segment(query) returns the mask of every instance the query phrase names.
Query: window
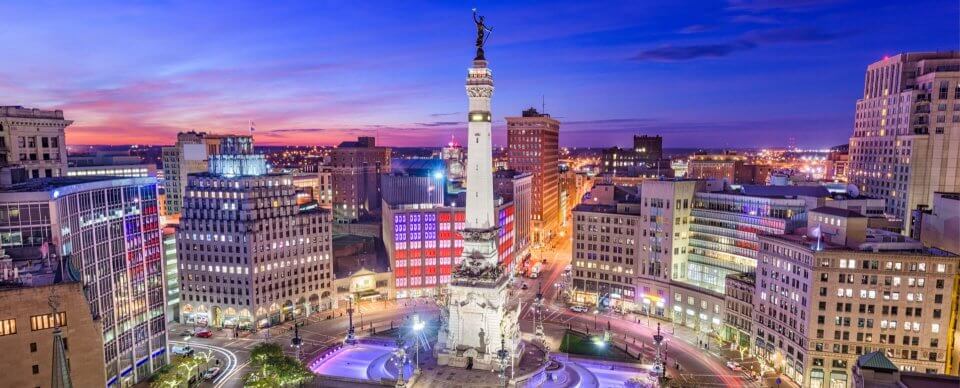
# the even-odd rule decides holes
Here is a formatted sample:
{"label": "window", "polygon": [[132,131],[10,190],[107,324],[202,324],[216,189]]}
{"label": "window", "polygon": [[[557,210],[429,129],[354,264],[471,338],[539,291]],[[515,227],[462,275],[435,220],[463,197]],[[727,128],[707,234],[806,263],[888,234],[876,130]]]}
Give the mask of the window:
{"label": "window", "polygon": [[35,375],[39,374],[39,365],[33,365],[32,368],[32,373]]}
{"label": "window", "polygon": [[31,342],[29,346],[30,346],[30,352],[33,353],[37,352],[37,343],[35,342]]}
{"label": "window", "polygon": [[56,323],[53,314],[36,315],[31,317],[31,330],[34,331],[47,329],[52,328],[58,324],[61,326],[66,326],[67,324],[65,312],[58,312],[56,318]]}
{"label": "window", "polygon": [[17,333],[16,326],[16,319],[7,319],[5,320],[0,320],[0,336],[12,335]]}

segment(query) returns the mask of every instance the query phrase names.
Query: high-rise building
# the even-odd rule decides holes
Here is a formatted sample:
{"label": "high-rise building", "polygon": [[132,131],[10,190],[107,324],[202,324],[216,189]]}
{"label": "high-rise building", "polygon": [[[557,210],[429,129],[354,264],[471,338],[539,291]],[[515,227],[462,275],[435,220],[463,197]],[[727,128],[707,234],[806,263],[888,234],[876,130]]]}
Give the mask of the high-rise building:
{"label": "high-rise building", "polygon": [[[533,174],[533,239],[535,243],[546,243],[559,229],[560,219],[559,204],[559,135],[560,123],[548,114],[539,112],[533,108],[525,110],[520,117],[506,117],[507,127],[509,169]],[[468,149],[474,145],[470,144]]]}
{"label": "high-rise building", "polygon": [[[252,136],[226,135],[217,135],[200,132],[191,131],[178,133],[176,145],[162,148],[162,164],[164,181],[166,208],[167,214],[180,214],[182,207],[186,181],[188,174],[206,172],[208,169],[208,162],[211,156],[231,151],[222,149],[221,143],[232,144],[252,144]],[[227,147],[235,147],[231,145]]]}
{"label": "high-rise building", "polygon": [[850,142],[848,179],[864,194],[885,199],[887,216],[903,220],[904,234],[909,235],[912,223],[910,219],[911,211],[922,205],[931,206],[935,192],[960,192],[960,158],[956,157],[956,145],[960,140],[960,50],[951,52],[907,53],[885,58],[868,66],[865,77],[863,97],[857,101],[854,128]]}
{"label": "high-rise building", "polygon": [[958,257],[942,251],[925,248],[921,243],[892,232],[869,229],[867,217],[850,210],[821,206],[809,211],[806,233],[760,236],[760,255],[756,272],[754,349],[761,361],[782,371],[784,375],[805,387],[847,387],[851,384],[850,370],[859,355],[879,350],[890,356],[901,370],[931,373],[951,373],[948,353],[953,347],[953,318],[957,314],[955,300]]}
{"label": "high-rise building", "polygon": [[62,110],[49,111],[32,108],[25,108],[21,106],[0,106],[0,154],[4,154],[0,161],[0,167],[16,165],[24,166],[28,177],[34,178],[67,176],[67,150],[65,140],[65,128],[74,122],[70,120],[65,120]]}
{"label": "high-rise building", "polygon": [[46,252],[47,257],[71,262],[69,275],[82,281],[90,311],[102,324],[103,359],[107,386],[128,386],[144,381],[159,368],[167,363],[164,281],[164,267],[157,199],[157,184],[155,178],[105,178],[101,177],[71,178],[62,177],[32,180],[0,190],[0,236],[10,257],[33,259],[37,252]]}
{"label": "high-rise building", "polygon": [[844,182],[847,181],[847,173],[849,162],[849,145],[847,144],[836,146],[831,148],[826,160],[824,162],[825,173],[824,174],[824,179]]}
{"label": "high-rise building", "polygon": [[509,208],[498,212],[494,194],[493,180],[491,99],[494,89],[492,73],[484,56],[483,46],[485,29],[480,18],[478,24],[477,54],[468,70],[466,90],[469,101],[468,126],[467,185],[465,193],[466,208],[462,227],[450,230],[463,236],[462,251],[450,275],[450,281],[445,290],[436,350],[437,364],[489,370],[506,366],[503,359],[497,357],[498,353],[505,352],[510,366],[515,366],[523,349],[519,328],[520,302],[508,292],[512,277],[511,252],[501,253],[505,238],[513,245],[512,221],[513,215]]}
{"label": "high-rise building", "polygon": [[335,222],[348,223],[369,216],[379,216],[381,198],[380,193],[380,175],[390,170],[391,148],[376,146],[375,137],[359,137],[357,141],[345,141],[331,151],[328,165],[331,169],[333,185],[333,214]]}
{"label": "high-rise building", "polygon": [[530,247],[532,243],[532,174],[518,172],[514,170],[499,170],[494,173],[494,191],[496,195],[513,204],[514,237],[513,246],[514,257],[517,263],[527,263],[530,256]]}
{"label": "high-rise building", "polygon": [[210,158],[209,172],[191,174],[188,179],[183,211],[177,233],[177,253],[180,265],[181,318],[183,322],[223,327],[253,328],[267,326],[331,308],[332,298],[331,220],[329,211],[319,208],[315,203],[297,204],[296,189],[289,174],[268,173],[264,156],[253,154],[253,144],[245,142]]}
{"label": "high-rise building", "polygon": [[[4,366],[4,373],[0,374],[0,387],[50,387],[53,376],[61,377],[65,371],[73,387],[104,387],[107,382],[103,365],[103,333],[101,329],[101,319],[95,319],[84,297],[83,285],[77,282],[55,282],[52,275],[43,280],[24,271],[21,276],[32,275],[34,284],[27,286],[8,281],[0,285],[0,345],[4,350],[0,355],[0,361]],[[59,345],[54,339],[57,330],[60,338]],[[58,352],[64,353],[65,359],[57,357]]]}

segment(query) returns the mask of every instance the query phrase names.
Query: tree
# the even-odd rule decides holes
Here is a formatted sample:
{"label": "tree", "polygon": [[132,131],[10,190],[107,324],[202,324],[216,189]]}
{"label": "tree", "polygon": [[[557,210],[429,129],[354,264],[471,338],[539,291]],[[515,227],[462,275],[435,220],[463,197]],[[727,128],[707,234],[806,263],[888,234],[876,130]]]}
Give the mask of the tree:
{"label": "tree", "polygon": [[295,385],[308,382],[314,377],[313,373],[298,360],[283,353],[283,348],[279,345],[271,343],[261,343],[251,350],[251,361],[255,370],[245,377],[244,386],[258,388],[276,388]]}

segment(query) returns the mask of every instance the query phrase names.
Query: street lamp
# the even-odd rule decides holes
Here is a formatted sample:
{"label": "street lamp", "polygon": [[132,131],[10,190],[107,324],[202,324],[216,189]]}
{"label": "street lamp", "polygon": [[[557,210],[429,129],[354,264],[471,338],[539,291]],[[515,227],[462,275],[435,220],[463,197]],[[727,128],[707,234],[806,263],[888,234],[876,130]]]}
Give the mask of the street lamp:
{"label": "street lamp", "polygon": [[595,310],[593,311],[594,319],[594,329],[597,330],[598,328],[598,318],[599,310]]}
{"label": "street lamp", "polygon": [[420,337],[421,333],[425,326],[425,322],[419,319],[418,315],[414,315],[414,322],[412,326],[413,330],[415,334],[415,355],[416,369],[416,373],[420,372],[419,352],[420,344]]}
{"label": "street lamp", "polygon": [[301,358],[302,339],[299,335],[299,327],[303,325],[303,322],[295,323],[294,326],[295,332],[294,336],[291,340],[291,346],[295,348],[297,361],[298,359],[298,362]]}
{"label": "street lamp", "polygon": [[355,330],[353,323],[353,312],[354,310],[352,304],[353,296],[351,295],[348,299],[348,307],[347,311],[348,315],[348,333],[344,343],[351,344],[351,345],[356,343]]}

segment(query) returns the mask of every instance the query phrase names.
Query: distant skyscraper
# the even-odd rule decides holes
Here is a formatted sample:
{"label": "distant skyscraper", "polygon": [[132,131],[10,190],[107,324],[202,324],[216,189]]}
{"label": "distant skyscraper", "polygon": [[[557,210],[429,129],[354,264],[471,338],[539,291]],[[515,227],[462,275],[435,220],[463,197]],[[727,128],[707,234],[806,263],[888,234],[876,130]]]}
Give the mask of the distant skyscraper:
{"label": "distant skyscraper", "polygon": [[207,324],[216,327],[263,327],[310,314],[330,307],[332,303],[331,225],[329,212],[313,204],[299,205],[291,175],[268,173],[264,156],[253,154],[252,143],[241,142],[210,159],[209,172],[189,175],[177,239],[177,252],[180,265],[181,318],[184,323]]}
{"label": "distant skyscraper", "polygon": [[70,120],[65,120],[61,110],[52,111],[27,108],[20,106],[0,106],[0,156],[0,167],[15,165],[23,166],[30,178],[66,176],[67,164],[67,151],[64,136],[66,127],[74,122]]}
{"label": "distant skyscraper", "polygon": [[905,53],[884,59],[867,66],[863,97],[857,101],[854,130],[850,142],[848,179],[864,194],[885,199],[887,215],[904,221],[904,233],[909,234],[911,225],[910,214],[919,205],[932,205],[935,192],[960,192],[960,160],[956,146],[960,141],[960,51],[931,53]]}
{"label": "distant skyscraper", "polygon": [[463,147],[458,144],[453,140],[451,140],[446,147],[441,148],[442,158],[445,162],[446,166],[446,174],[450,182],[460,182],[464,180],[466,175],[465,168],[465,151]]}
{"label": "distant skyscraper", "polygon": [[357,141],[349,141],[343,142],[336,148],[331,151],[328,165],[331,169],[333,184],[333,214],[336,222],[345,223],[358,220],[362,217],[372,215],[378,216],[380,208],[380,174],[388,172],[390,168],[391,148],[376,146],[374,137],[359,137]]}
{"label": "distant skyscraper", "polygon": [[509,168],[521,172],[533,173],[533,241],[541,243],[548,241],[558,231],[560,222],[559,183],[559,133],[560,123],[548,115],[531,108],[524,111],[520,117],[507,117]]}
{"label": "distant skyscraper", "polygon": [[603,150],[601,158],[601,171],[605,173],[634,176],[651,176],[655,177],[664,176],[673,177],[669,159],[663,159],[662,142],[662,136],[634,135],[632,148],[626,149],[615,147]]}
{"label": "distant skyscraper", "polygon": [[241,142],[252,144],[252,137],[248,136],[224,135],[216,135],[191,131],[178,134],[176,145],[162,148],[162,162],[164,181],[166,208],[167,214],[177,214],[181,212],[184,193],[184,187],[188,175],[192,173],[204,172],[208,171],[208,161],[210,157],[221,153],[221,143],[225,139],[236,139]]}

